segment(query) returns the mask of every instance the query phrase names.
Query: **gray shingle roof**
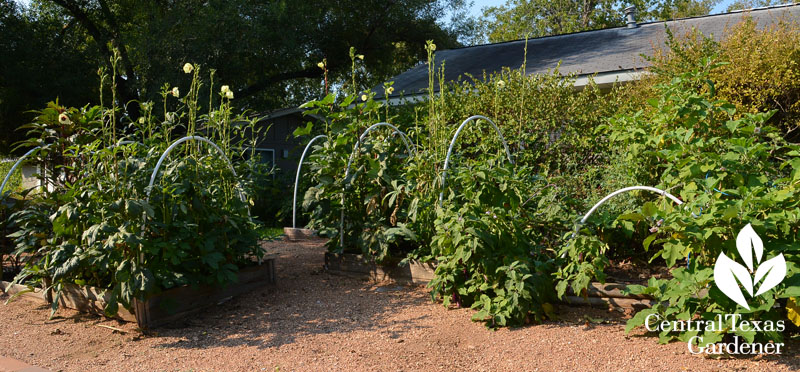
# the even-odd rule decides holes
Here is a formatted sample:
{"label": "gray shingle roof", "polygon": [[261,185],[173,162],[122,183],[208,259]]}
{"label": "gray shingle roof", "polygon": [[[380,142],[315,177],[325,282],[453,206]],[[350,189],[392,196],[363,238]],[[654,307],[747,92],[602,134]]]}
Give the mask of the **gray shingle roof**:
{"label": "gray shingle roof", "polygon": [[[663,48],[666,37],[665,24],[677,36],[690,32],[694,27],[707,36],[713,36],[717,41],[727,28],[732,27],[746,17],[752,17],[760,28],[773,24],[783,17],[800,21],[800,5],[789,5],[689,18],[663,22],[642,23],[636,28],[621,27],[530,39],[528,43],[526,74],[546,73],[561,64],[559,71],[563,74],[591,75],[597,73],[631,71],[649,66],[641,55],[652,55],[656,47]],[[504,67],[520,68],[524,54],[525,40],[514,41],[437,51],[434,62],[438,67],[445,61],[445,80],[454,81],[466,73],[480,79],[486,73],[501,71]],[[428,85],[427,63],[422,63],[393,78],[395,91],[389,97],[409,96],[424,93]],[[376,99],[383,99],[383,89],[376,89]]]}

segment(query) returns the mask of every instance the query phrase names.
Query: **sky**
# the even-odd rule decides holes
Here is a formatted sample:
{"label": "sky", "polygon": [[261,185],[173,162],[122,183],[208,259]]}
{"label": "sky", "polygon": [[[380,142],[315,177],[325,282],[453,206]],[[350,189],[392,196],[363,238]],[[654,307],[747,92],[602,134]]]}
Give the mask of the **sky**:
{"label": "sky", "polygon": [[[482,15],[482,8],[492,6],[498,6],[506,4],[506,0],[473,0],[474,2],[471,11],[472,15],[476,17]],[[711,14],[714,14],[724,12],[725,10],[734,0],[723,0],[716,6],[712,10]]]}

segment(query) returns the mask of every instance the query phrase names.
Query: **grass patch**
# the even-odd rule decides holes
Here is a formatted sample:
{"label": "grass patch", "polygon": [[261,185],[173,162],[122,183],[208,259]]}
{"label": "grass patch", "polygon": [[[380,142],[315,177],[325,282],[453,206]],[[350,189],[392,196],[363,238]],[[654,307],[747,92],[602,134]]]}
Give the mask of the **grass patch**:
{"label": "grass patch", "polygon": [[268,241],[277,240],[284,237],[283,228],[277,227],[261,227],[258,231],[259,236],[261,240],[266,240]]}
{"label": "grass patch", "polygon": [[[22,183],[22,176],[21,167],[18,167],[12,175],[7,184],[4,192],[8,190],[13,191],[19,191]],[[9,160],[0,162],[0,183],[2,181],[11,169],[15,161],[13,160]]]}

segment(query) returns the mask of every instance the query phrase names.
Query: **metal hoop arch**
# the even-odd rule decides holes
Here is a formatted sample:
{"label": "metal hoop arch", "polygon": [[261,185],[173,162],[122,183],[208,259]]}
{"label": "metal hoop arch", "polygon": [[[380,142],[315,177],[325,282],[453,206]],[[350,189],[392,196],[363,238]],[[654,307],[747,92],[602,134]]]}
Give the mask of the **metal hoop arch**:
{"label": "metal hoop arch", "polygon": [[592,214],[597,209],[603,204],[607,201],[615,196],[620,194],[626,192],[637,190],[641,190],[648,191],[662,195],[667,197],[678,205],[682,205],[684,203],[680,199],[669,193],[664,190],[648,186],[633,186],[620,189],[611,193],[602,199],[593,206],[583,217],[580,221],[580,224],[584,224]]}
{"label": "metal hoop arch", "polygon": [[[219,155],[225,159],[234,176],[237,177],[237,175],[231,161],[224,153],[218,145],[211,141],[203,137],[197,136],[186,136],[172,143],[165,151],[159,159],[151,175],[149,183],[146,192],[146,201],[149,203],[150,194],[159,170],[163,162],[172,150],[180,144],[191,140],[204,142],[212,146],[217,151]],[[246,202],[246,198],[240,187],[239,192],[240,199],[244,202]],[[248,214],[249,212],[249,203],[248,205]]]}
{"label": "metal hoop arch", "polygon": [[[4,178],[0,187],[0,195],[2,195],[9,180],[11,176],[18,166],[29,156],[38,149],[41,149],[41,145],[33,148],[28,151],[17,160],[9,171]],[[120,143],[108,146],[107,149],[123,145],[131,144],[136,143],[134,144],[144,145],[137,141],[121,141]]]}
{"label": "metal hoop arch", "polygon": [[[407,150],[408,157],[414,156],[415,152],[413,148],[410,144],[409,140],[406,134],[395,126],[386,122],[381,122],[372,125],[363,132],[359,137],[350,155],[344,177],[345,182],[346,181],[356,154],[359,150],[361,144],[368,134],[375,129],[384,126],[389,127],[393,130],[393,134],[400,134],[402,140]],[[344,245],[344,213],[345,191],[349,184],[345,183],[342,194],[341,204],[340,231],[340,245]]]}
{"label": "metal hoop arch", "polygon": [[443,195],[446,183],[446,174],[448,167],[450,158],[452,154],[452,151],[459,136],[464,127],[469,123],[473,121],[484,120],[491,124],[500,138],[506,153],[508,159],[511,164],[514,164],[514,162],[504,137],[496,124],[490,119],[481,115],[474,115],[463,121],[456,131],[449,145],[442,173],[442,190],[439,197],[440,205],[443,200]]}
{"label": "metal hoop arch", "polygon": [[319,139],[324,138],[329,138],[325,135],[318,135],[310,140],[304,149],[300,159],[298,165],[294,187],[293,199],[292,220],[292,227],[296,229],[296,204],[298,184],[302,166],[305,157],[309,149],[314,142]]}

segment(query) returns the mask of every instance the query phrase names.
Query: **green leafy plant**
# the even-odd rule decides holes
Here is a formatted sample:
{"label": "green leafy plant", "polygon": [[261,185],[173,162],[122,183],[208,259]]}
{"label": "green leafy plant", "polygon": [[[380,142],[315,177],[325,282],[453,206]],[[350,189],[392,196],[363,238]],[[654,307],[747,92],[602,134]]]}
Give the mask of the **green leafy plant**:
{"label": "green leafy plant", "polygon": [[[743,320],[776,320],[783,317],[782,310],[774,305],[796,295],[800,274],[792,260],[798,249],[798,196],[798,146],[785,142],[778,129],[766,124],[773,112],[737,115],[734,106],[714,96],[715,87],[707,75],[721,65],[706,57],[703,63],[656,87],[658,95],[647,101],[652,110],[615,118],[607,128],[610,138],[629,151],[626,161],[642,171],[637,175],[641,181],[678,194],[686,203],[678,207],[664,205],[657,213],[664,221],[641,242],[654,258],[662,259],[671,270],[672,279],[651,280],[647,286],[631,286],[629,292],[651,294],[658,302],[653,308],[640,312],[628,322],[628,330],[643,325],[648,314],[657,314],[664,320],[712,319],[718,314],[740,314]],[[783,254],[787,259],[787,280],[775,289],[750,299],[750,309],[745,309],[723,295],[712,280],[713,266],[721,254],[737,258],[735,246],[737,233],[749,222],[763,239],[771,255]],[[754,339],[780,341],[783,335],[776,331],[760,333],[740,330],[734,332],[751,343]],[[723,330],[707,331],[699,342],[705,344],[717,342],[733,331],[730,327]],[[675,338],[686,341],[698,333],[685,330],[660,333],[660,341],[665,342]],[[582,251],[593,251],[590,244]]]}
{"label": "green leafy plant", "polygon": [[[255,143],[253,121],[231,115],[231,96],[223,85],[217,109],[209,107],[208,114],[201,115],[196,92],[203,86],[199,76],[199,66],[187,64],[183,71],[193,72],[190,93],[181,99],[178,89],[165,88],[164,100],[176,98],[184,105],[189,122],[183,126],[180,113],[165,111],[163,121],[157,122],[150,103],[142,103],[146,110],[141,118],[133,120],[117,113],[118,107],[87,106],[80,109],[62,107],[54,102],[38,113],[35,121],[28,126],[28,139],[20,147],[41,147],[33,154],[42,171],[41,180],[45,187],[32,194],[25,207],[11,216],[17,231],[10,235],[16,243],[15,255],[23,258],[25,264],[15,281],[32,286],[42,286],[54,292],[53,311],[57,310],[59,293],[68,285],[88,285],[97,287],[111,295],[105,311],[110,317],[118,311],[117,302],[130,309],[135,299],[143,301],[155,293],[182,285],[224,285],[236,281],[238,269],[256,262],[264,254],[258,244],[258,223],[248,214],[254,182],[264,171],[255,159],[237,162],[238,176],[233,173],[226,158],[240,159],[248,140]],[[157,182],[148,190],[148,185],[157,161],[171,143],[171,137],[185,129],[189,135],[204,133],[220,146],[222,152],[190,142],[172,152],[155,178]]]}
{"label": "green leafy plant", "polygon": [[432,244],[432,253],[437,260],[436,275],[429,285],[434,298],[441,298],[447,307],[452,303],[478,310],[472,319],[486,322],[489,327],[520,325],[532,321],[540,321],[547,317],[554,318],[555,292],[551,274],[554,269],[554,250],[559,244],[563,211],[560,206],[558,190],[541,178],[532,176],[529,169],[499,164],[494,161],[483,161],[453,171],[452,183],[442,206],[437,209],[436,232]]}

